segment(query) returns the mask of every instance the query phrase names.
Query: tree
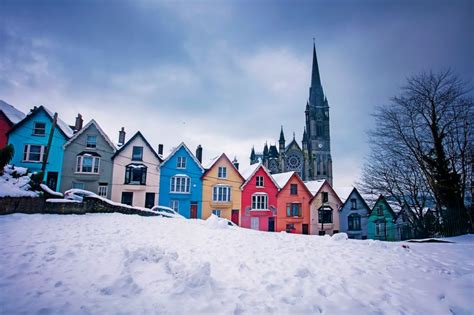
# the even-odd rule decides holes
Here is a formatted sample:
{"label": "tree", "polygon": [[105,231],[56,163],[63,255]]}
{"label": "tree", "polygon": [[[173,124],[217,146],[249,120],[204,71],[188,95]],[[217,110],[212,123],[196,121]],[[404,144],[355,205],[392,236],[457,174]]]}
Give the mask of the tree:
{"label": "tree", "polygon": [[381,193],[390,197],[401,205],[408,204],[413,212],[412,223],[418,232],[425,235],[429,230],[425,221],[426,207],[434,203],[436,216],[440,222],[443,234],[454,235],[467,232],[472,226],[472,218],[465,202],[466,193],[469,191],[472,177],[472,163],[471,146],[472,142],[473,100],[468,94],[467,85],[450,71],[424,73],[408,78],[407,83],[402,89],[400,95],[393,97],[389,105],[378,107],[374,115],[376,126],[369,132],[371,151],[363,169],[361,190]]}
{"label": "tree", "polygon": [[4,168],[11,160],[13,157],[14,153],[14,149],[13,145],[10,144],[5,147],[6,148],[0,149],[0,174],[3,174]]}

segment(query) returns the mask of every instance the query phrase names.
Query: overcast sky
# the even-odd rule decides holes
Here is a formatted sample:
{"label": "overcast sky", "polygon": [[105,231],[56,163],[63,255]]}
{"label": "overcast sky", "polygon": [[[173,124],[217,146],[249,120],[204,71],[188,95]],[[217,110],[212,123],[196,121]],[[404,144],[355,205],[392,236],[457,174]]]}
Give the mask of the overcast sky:
{"label": "overcast sky", "polygon": [[287,141],[291,140],[293,131],[300,142],[304,125],[304,114],[311,74],[312,43],[315,36],[322,83],[330,105],[332,150],[335,186],[347,186],[356,181],[368,149],[366,132],[373,122],[370,115],[375,106],[388,103],[391,96],[397,94],[406,77],[424,70],[441,70],[450,68],[467,80],[472,79],[474,71],[474,1],[165,1],[48,1],[0,0],[0,98],[26,112],[33,106],[41,104],[59,113],[60,118],[72,124],[78,112],[82,114],[86,123],[93,117],[116,142],[119,127],[125,126],[128,138],[140,129],[154,147],[163,142],[166,154],[183,140],[193,151],[199,143],[203,146],[205,160],[225,151],[230,158],[237,156],[243,168],[248,164],[251,147],[261,150],[265,142],[274,143],[278,140],[280,125],[284,126]]}

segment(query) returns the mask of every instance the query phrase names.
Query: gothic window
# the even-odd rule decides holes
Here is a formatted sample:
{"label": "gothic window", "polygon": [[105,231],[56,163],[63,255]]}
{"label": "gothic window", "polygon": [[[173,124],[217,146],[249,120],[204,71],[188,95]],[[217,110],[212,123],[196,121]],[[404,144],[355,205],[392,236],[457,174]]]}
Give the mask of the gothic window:
{"label": "gothic window", "polygon": [[303,161],[302,154],[299,152],[291,152],[287,155],[286,160],[287,170],[290,171],[300,171],[302,168]]}

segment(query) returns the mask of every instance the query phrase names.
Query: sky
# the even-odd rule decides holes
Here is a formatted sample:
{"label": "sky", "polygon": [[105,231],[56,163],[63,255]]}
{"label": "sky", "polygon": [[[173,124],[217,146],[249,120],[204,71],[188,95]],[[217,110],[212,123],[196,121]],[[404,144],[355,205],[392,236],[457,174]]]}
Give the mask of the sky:
{"label": "sky", "polygon": [[357,181],[369,149],[367,132],[373,125],[372,114],[376,106],[389,104],[390,98],[398,94],[407,77],[425,71],[451,69],[463,79],[471,80],[474,73],[474,1],[409,1],[369,0],[351,1],[267,1],[192,1],[110,0],[52,1],[0,0],[0,98],[27,113],[34,105],[43,105],[59,113],[59,117],[73,125],[76,114],[81,113],[86,123],[94,118],[115,142],[118,137],[118,131],[123,125],[129,138],[139,129],[154,147],[164,143],[164,156],[183,141],[193,150],[201,143],[205,160],[225,152],[230,158],[237,157],[242,168],[248,166],[251,147],[261,151],[265,142],[276,144],[282,124],[288,143],[294,133],[300,143],[304,126],[304,110],[309,94],[313,37],[315,41],[323,89],[329,101],[331,142],[335,186],[351,186]]}

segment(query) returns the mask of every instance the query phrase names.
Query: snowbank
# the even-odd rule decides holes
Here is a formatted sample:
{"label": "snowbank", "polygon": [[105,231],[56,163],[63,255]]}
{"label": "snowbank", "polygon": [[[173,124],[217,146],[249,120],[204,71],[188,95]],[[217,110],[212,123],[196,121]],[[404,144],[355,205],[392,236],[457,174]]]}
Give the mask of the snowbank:
{"label": "snowbank", "polygon": [[407,243],[345,240],[334,242],[334,238],[291,234],[258,232],[245,229],[215,229],[214,224],[199,220],[174,220],[158,217],[145,217],[116,214],[91,214],[76,216],[15,214],[0,217],[0,267],[0,302],[2,313],[109,314],[210,314],[258,314],[262,313],[295,314],[472,314],[474,303],[471,296],[474,289],[474,240],[449,244],[409,244],[409,248],[401,247]]}
{"label": "snowbank", "polygon": [[29,184],[31,179],[27,173],[27,168],[18,167],[14,167],[10,165],[4,166],[4,174],[0,178],[0,197],[38,197],[38,192],[30,191],[31,187]]}
{"label": "snowbank", "polygon": [[49,194],[53,196],[62,197],[63,197],[63,194],[60,192],[53,191],[50,187],[43,183],[41,184],[40,185],[41,189],[42,189]]}

